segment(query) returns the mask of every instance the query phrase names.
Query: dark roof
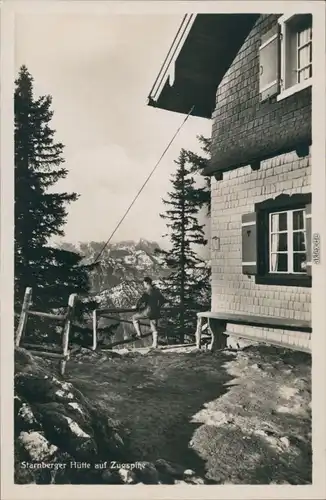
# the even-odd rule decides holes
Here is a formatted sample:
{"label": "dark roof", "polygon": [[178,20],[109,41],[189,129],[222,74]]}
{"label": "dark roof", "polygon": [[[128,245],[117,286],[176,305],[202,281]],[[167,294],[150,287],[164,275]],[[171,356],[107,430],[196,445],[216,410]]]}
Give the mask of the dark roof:
{"label": "dark roof", "polygon": [[193,115],[210,119],[215,106],[216,90],[223,77],[230,66],[242,44],[258,18],[260,14],[186,14],[183,19],[179,29],[148,97],[148,105],[180,113],[187,114],[194,105]]}

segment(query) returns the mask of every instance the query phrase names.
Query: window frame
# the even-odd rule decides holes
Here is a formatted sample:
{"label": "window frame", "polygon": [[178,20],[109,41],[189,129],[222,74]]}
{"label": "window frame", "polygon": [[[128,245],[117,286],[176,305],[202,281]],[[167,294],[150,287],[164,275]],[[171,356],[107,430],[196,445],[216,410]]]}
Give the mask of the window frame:
{"label": "window frame", "polygon": [[[314,74],[313,69],[313,54],[311,60],[312,76],[302,82],[298,82],[298,48],[297,44],[298,36],[298,31],[295,32],[295,55],[296,79],[296,83],[287,86],[288,72],[290,63],[289,58],[289,47],[291,32],[289,25],[295,19],[307,14],[293,14],[289,15],[283,15],[277,20],[280,27],[281,39],[281,45],[280,56],[281,62],[280,66],[281,86],[280,92],[277,96],[277,102],[305,89],[312,86]],[[313,34],[310,43],[312,43]]]}
{"label": "window frame", "polygon": [[280,285],[289,286],[312,287],[312,277],[305,273],[271,272],[269,268],[270,258],[270,229],[269,222],[270,214],[278,212],[305,209],[307,205],[311,203],[311,193],[306,194],[288,195],[281,195],[274,199],[269,199],[255,205],[255,211],[257,215],[257,272],[255,279],[256,284]]}
{"label": "window frame", "polygon": [[[294,250],[293,245],[293,238],[295,233],[303,233],[306,241],[306,225],[305,208],[290,208],[286,210],[269,211],[268,218],[269,253],[268,258],[269,270],[267,271],[271,274],[290,274],[305,275],[305,271],[294,271],[294,254],[305,254],[307,258],[307,251],[301,250]],[[288,271],[271,271],[271,259],[272,255],[279,255],[282,254],[287,254],[287,265]],[[272,215],[286,214],[287,228],[284,230],[272,231]],[[282,250],[272,251],[272,239],[274,235],[280,235],[282,234],[286,234],[286,244],[287,250]],[[299,229],[293,229],[293,216],[295,212],[303,212],[303,227]]]}
{"label": "window frame", "polygon": [[[303,43],[300,46],[300,41],[299,36],[301,32],[297,31],[296,34],[296,57],[297,61],[296,62],[297,80],[296,84],[301,83],[300,80],[300,73],[306,69],[311,67],[311,76],[303,81],[304,81],[308,80],[312,78],[312,26],[310,27],[311,31],[311,35],[308,41]],[[305,48],[309,48],[309,53],[311,53],[311,58],[309,62],[309,63],[304,66],[299,66],[300,52]]]}

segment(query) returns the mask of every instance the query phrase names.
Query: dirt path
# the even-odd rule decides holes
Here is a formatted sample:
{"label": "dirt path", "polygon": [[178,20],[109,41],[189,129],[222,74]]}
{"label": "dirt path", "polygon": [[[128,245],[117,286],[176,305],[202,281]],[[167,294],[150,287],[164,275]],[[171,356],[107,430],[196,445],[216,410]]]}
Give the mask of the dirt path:
{"label": "dirt path", "polygon": [[214,483],[266,484],[272,482],[277,483],[308,484],[311,480],[310,423],[310,356],[270,347],[259,347],[236,353],[222,351],[217,353],[175,352],[132,353],[121,356],[107,358],[98,356],[81,362],[70,360],[66,376],[87,396],[101,405],[111,417],[120,421],[129,432],[131,460],[145,460],[152,461],[158,458],[174,461],[192,469]]}

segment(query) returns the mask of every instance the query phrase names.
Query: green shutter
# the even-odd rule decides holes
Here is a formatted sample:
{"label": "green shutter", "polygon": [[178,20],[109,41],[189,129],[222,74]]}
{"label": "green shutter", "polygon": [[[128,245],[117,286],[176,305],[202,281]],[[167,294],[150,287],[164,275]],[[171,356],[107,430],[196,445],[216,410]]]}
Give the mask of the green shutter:
{"label": "green shutter", "polygon": [[306,233],[306,250],[307,254],[306,271],[309,276],[313,275],[312,274],[312,221],[311,204],[307,204],[309,205],[306,205],[305,213]]}
{"label": "green shutter", "polygon": [[255,212],[242,215],[242,273],[248,275],[257,275],[257,229],[256,225],[257,217]]}
{"label": "green shutter", "polygon": [[261,101],[265,101],[280,92],[280,28],[277,23],[274,27],[261,37],[261,44],[259,48],[259,59],[260,69],[259,90]]}

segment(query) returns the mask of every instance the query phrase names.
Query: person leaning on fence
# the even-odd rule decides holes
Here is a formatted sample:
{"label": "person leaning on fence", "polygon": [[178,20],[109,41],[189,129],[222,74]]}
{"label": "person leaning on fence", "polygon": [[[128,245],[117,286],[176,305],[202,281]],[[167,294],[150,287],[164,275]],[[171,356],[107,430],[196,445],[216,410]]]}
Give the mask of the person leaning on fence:
{"label": "person leaning on fence", "polygon": [[137,303],[136,307],[137,311],[132,318],[133,324],[136,331],[133,337],[141,338],[140,319],[149,319],[153,339],[152,347],[157,349],[158,343],[158,321],[160,317],[160,310],[166,300],[159,290],[153,284],[151,278],[145,277],[143,281],[145,291]]}

